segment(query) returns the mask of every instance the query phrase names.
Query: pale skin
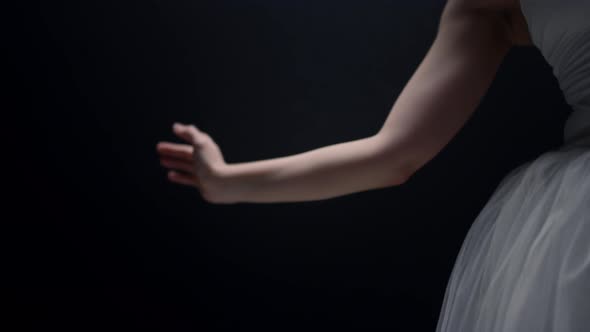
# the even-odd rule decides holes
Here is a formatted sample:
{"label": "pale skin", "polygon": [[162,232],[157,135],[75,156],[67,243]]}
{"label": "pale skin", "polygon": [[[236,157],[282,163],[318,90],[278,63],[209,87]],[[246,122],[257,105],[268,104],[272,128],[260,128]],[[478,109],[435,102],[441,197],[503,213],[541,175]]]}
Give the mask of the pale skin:
{"label": "pale skin", "polygon": [[174,183],[196,188],[206,202],[217,204],[295,202],[327,199],[353,193],[401,185],[442,150],[469,119],[488,89],[504,57],[513,46],[533,45],[517,0],[449,0],[446,5],[440,20],[439,28],[433,44],[395,102],[381,129],[377,133],[365,138],[327,146],[290,156],[240,163],[226,163],[221,150],[212,137],[194,125],[176,123],[172,131],[186,143],[160,142],[156,146],[162,166],[168,169],[168,179]]}

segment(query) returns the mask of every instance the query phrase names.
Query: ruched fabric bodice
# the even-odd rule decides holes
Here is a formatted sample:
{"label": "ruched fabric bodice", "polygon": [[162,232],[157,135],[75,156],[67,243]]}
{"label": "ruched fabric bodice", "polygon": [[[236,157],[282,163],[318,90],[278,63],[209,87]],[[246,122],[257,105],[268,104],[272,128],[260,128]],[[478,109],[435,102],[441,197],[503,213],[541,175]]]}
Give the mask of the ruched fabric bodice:
{"label": "ruched fabric bodice", "polygon": [[583,137],[590,137],[590,0],[520,0],[520,4],[531,35],[532,41],[552,68],[567,103],[572,107],[572,112],[564,125],[564,144]]}

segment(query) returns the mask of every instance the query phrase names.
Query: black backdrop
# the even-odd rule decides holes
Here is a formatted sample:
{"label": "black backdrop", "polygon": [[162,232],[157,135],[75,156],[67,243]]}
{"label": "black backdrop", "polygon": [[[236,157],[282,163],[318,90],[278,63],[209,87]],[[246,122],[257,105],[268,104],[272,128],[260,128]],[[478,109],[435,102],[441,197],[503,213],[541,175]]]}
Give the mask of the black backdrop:
{"label": "black backdrop", "polygon": [[171,131],[173,121],[193,123],[216,139],[228,162],[242,162],[288,155],[373,134],[382,124],[396,98],[432,43],[444,2],[358,1],[150,1],[103,1],[30,3],[16,30],[18,86],[22,94],[16,110],[26,119],[5,161],[18,169],[9,175],[17,214],[12,219],[18,227],[8,252],[12,266],[6,270],[14,282],[4,286],[18,292],[12,307],[25,316],[17,322],[26,330],[148,330],[169,331],[346,329],[433,331],[453,264],[467,230],[504,175],[516,166],[562,144],[562,126],[569,111],[548,65],[536,48],[514,48],[507,57],[489,91],[469,121],[443,151],[402,186],[353,194],[329,200],[299,203],[214,205],[203,201],[196,190],[168,183],[154,148],[160,140],[176,140]]}

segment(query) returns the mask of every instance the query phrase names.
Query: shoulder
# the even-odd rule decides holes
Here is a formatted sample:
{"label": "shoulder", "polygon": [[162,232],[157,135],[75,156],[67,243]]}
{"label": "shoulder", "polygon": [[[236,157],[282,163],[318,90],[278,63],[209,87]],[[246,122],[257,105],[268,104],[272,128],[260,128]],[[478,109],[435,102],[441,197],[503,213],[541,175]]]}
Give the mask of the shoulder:
{"label": "shoulder", "polygon": [[532,42],[526,21],[521,9],[520,0],[448,0],[445,6],[442,16],[442,20],[452,17],[470,16],[483,17],[502,33],[511,45],[516,46],[525,46],[532,45]]}
{"label": "shoulder", "polygon": [[518,0],[448,0],[443,9],[440,20],[440,28],[450,24],[454,24],[459,21],[463,22],[468,21],[486,27],[486,29],[490,29],[494,30],[497,36],[503,35],[508,41],[509,37],[509,26],[511,9],[510,4]]}
{"label": "shoulder", "polygon": [[448,0],[446,6],[454,9],[465,10],[469,10],[491,12],[500,12],[502,13],[512,11],[516,9],[520,8],[520,0]]}

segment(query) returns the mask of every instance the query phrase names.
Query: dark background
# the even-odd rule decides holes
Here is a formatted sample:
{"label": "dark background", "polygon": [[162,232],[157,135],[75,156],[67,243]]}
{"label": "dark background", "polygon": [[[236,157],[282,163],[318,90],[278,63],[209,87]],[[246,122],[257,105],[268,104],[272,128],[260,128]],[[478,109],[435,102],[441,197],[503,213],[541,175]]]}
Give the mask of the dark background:
{"label": "dark background", "polygon": [[361,330],[434,331],[450,272],[467,230],[504,175],[517,166],[562,143],[563,124],[569,111],[548,65],[536,48],[514,48],[508,55],[487,95],[466,125],[440,153],[403,186],[358,193],[328,200],[298,203],[214,205],[204,202],[195,189],[169,183],[154,148],[159,140],[177,141],[170,128],[175,121],[195,124],[215,138],[229,163],[279,157],[368,136],[378,131],[395,100],[432,43],[444,3],[440,1],[324,1],[229,0],[207,1],[149,1],[30,2],[10,33],[15,40],[17,79],[12,83],[21,96],[14,109],[22,118],[3,159],[16,170],[7,173],[13,201],[8,207],[16,232],[9,242],[6,274],[14,278],[4,287],[17,291],[11,306],[22,330],[146,330],[167,331],[356,329]]}

